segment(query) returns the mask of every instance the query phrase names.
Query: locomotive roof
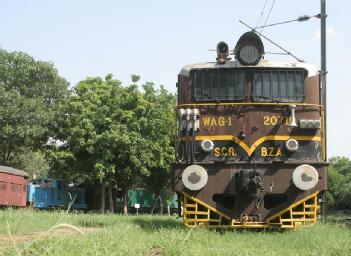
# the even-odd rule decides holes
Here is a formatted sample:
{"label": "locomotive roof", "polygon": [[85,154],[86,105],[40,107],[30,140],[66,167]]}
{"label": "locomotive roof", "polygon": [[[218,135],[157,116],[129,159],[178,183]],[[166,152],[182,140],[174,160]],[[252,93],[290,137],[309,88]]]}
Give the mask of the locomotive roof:
{"label": "locomotive roof", "polygon": [[29,175],[25,171],[17,169],[11,167],[3,166],[0,165],[0,172],[2,173],[6,173],[18,176],[28,177]]}
{"label": "locomotive roof", "polygon": [[257,65],[251,66],[245,66],[241,65],[238,61],[230,61],[224,64],[219,64],[216,62],[209,62],[193,64],[190,64],[183,67],[180,73],[180,75],[186,76],[190,76],[190,71],[194,69],[205,69],[228,68],[282,68],[301,68],[305,69],[308,73],[308,76],[314,76],[320,73],[319,72],[318,70],[314,65],[303,62],[289,62],[275,61],[261,60]]}

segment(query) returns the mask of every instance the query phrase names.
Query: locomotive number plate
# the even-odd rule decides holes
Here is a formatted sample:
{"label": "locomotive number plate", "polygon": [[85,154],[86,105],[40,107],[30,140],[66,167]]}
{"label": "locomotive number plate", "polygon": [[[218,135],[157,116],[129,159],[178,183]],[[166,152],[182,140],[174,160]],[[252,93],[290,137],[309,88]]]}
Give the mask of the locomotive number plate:
{"label": "locomotive number plate", "polygon": [[272,116],[264,116],[263,119],[263,124],[266,126],[273,126],[278,124],[279,125],[289,125],[291,122],[291,117],[280,116],[276,116],[274,115]]}
{"label": "locomotive number plate", "polygon": [[202,117],[202,123],[204,127],[225,126],[232,126],[232,117],[230,116],[221,116],[217,117],[206,116]]}

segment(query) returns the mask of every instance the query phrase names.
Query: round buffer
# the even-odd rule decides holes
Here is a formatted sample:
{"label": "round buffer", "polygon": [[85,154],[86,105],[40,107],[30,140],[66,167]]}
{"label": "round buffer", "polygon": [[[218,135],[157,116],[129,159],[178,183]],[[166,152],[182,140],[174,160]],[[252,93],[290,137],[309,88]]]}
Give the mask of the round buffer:
{"label": "round buffer", "polygon": [[184,185],[187,189],[195,191],[198,190],[202,189],[207,183],[208,179],[208,175],[206,171],[202,166],[198,165],[191,165],[186,168],[183,172],[182,177],[182,181]]}
{"label": "round buffer", "polygon": [[296,187],[302,190],[308,190],[313,188],[317,185],[318,181],[318,173],[316,169],[312,166],[307,164],[304,164],[299,166],[294,170],[293,175],[293,182]]}

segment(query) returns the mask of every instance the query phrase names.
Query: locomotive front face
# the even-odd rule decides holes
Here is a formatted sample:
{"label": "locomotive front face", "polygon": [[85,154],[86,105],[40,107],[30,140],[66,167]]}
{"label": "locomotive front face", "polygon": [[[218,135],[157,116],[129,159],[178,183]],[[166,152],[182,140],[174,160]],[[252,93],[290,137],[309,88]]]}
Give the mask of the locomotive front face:
{"label": "locomotive front face", "polygon": [[177,160],[173,169],[173,188],[182,197],[183,215],[184,223],[188,225],[203,225],[209,227],[269,227],[292,228],[302,224],[315,223],[318,210],[318,197],[327,190],[327,164],[325,160],[324,121],[324,110],[320,103],[319,90],[319,74],[315,68],[305,63],[283,63],[262,61],[263,47],[251,33],[240,39],[234,51],[239,61],[228,61],[223,42],[216,48],[219,49],[217,63],[205,63],[186,66],[179,75],[178,87],[179,103],[177,111],[178,121]]}

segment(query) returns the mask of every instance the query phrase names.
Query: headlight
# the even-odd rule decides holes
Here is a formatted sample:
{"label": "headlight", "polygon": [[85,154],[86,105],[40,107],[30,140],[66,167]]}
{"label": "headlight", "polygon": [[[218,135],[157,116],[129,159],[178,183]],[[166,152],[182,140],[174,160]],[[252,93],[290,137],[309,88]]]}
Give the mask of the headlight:
{"label": "headlight", "polygon": [[236,45],[234,50],[234,54],[240,63],[241,64],[245,66],[248,65],[257,65],[261,59],[264,53],[264,47],[262,42],[259,36],[255,33],[251,31],[252,32],[247,32],[241,36]]}
{"label": "headlight", "polygon": [[297,140],[294,139],[290,139],[286,141],[285,145],[287,150],[291,152],[295,152],[298,149],[299,145]]}
{"label": "headlight", "polygon": [[317,185],[318,181],[318,173],[316,169],[312,166],[307,164],[304,164],[299,166],[294,170],[293,175],[293,182],[296,187],[302,190],[309,190],[313,188]]}
{"label": "headlight", "polygon": [[201,143],[201,149],[206,152],[210,152],[212,149],[213,151],[214,145],[213,141],[209,140],[203,140]]}
{"label": "headlight", "polygon": [[207,183],[208,179],[208,176],[206,171],[202,166],[198,165],[191,165],[186,168],[183,172],[182,177],[182,181],[185,187],[190,190],[195,191],[202,189]]}

